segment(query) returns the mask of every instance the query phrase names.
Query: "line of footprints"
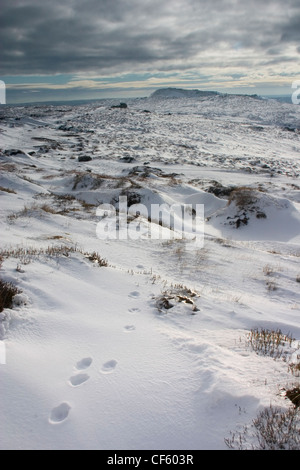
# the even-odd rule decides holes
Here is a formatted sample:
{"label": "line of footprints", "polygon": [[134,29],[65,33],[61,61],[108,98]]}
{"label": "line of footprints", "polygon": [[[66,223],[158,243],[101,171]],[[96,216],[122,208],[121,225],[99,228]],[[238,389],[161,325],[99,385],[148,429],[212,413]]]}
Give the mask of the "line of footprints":
{"label": "line of footprints", "polygon": [[[90,357],[86,357],[77,362],[75,369],[76,369],[76,373],[69,378],[68,382],[70,386],[74,387],[78,387],[87,382],[90,378],[89,374],[85,372],[91,365],[94,360]],[[68,417],[72,406],[65,402],[52,409],[49,419],[49,424],[56,424],[64,422]],[[112,373],[118,365],[117,361],[113,359],[103,364],[101,369],[101,373],[106,374]],[[131,332],[135,330],[135,325],[126,325],[124,328],[124,332]],[[129,309],[129,313],[133,314],[139,312],[140,310],[136,308],[131,308],[133,309]],[[138,296],[138,292],[134,292],[129,295],[129,297],[134,298]]]}

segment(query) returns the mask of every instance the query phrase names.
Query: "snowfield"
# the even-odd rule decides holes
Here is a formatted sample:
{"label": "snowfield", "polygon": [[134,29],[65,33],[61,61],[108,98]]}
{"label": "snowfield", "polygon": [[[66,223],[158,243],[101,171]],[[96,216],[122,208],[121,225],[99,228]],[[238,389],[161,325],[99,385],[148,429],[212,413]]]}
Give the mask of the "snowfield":
{"label": "snowfield", "polygon": [[[45,105],[0,107],[0,280],[14,285],[18,290],[11,305],[0,313],[0,350],[6,352],[6,361],[0,359],[0,449],[22,449],[219,450],[228,448],[225,441],[233,433],[242,432],[264,407],[275,406],[287,409],[292,405],[282,391],[300,379],[291,372],[291,364],[300,363],[300,106],[244,96],[198,95],[175,98],[159,93],[150,98],[127,100],[128,108],[111,108],[117,101],[105,100],[83,105]],[[198,246],[187,232],[182,238],[172,238],[173,231],[141,211],[136,212],[136,203],[150,209],[152,204],[204,204],[204,246]],[[117,209],[120,196],[126,197],[131,208],[127,221],[133,233],[130,238],[97,237],[100,205],[108,204]],[[280,330],[292,338],[279,359],[255,352],[246,339],[252,329]],[[161,235],[155,238],[138,236],[140,230]]]}

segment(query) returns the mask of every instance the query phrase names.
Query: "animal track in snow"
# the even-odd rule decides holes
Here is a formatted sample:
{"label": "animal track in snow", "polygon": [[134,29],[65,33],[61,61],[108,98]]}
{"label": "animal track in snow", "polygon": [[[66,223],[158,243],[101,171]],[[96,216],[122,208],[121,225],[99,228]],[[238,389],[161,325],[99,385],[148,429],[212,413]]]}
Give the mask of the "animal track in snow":
{"label": "animal track in snow", "polygon": [[124,328],[125,332],[131,332],[135,330],[136,329],[134,325],[126,325]]}
{"label": "animal track in snow", "polygon": [[61,403],[59,406],[52,409],[49,419],[50,424],[56,424],[61,423],[67,419],[70,411],[71,409],[70,405],[67,403]]}
{"label": "animal track in snow", "polygon": [[73,387],[77,387],[81,385],[87,381],[91,377],[87,374],[82,373],[80,374],[75,375],[71,377],[70,377],[69,381],[70,383]]}
{"label": "animal track in snow", "polygon": [[138,291],[134,291],[130,293],[129,296],[131,298],[136,298],[140,297],[140,293]]}
{"label": "animal track in snow", "polygon": [[93,361],[94,360],[90,357],[86,357],[77,362],[76,367],[77,370],[84,370],[88,368],[89,368]]}
{"label": "animal track in snow", "polygon": [[117,365],[117,361],[115,360],[111,360],[103,364],[101,371],[103,373],[109,373],[113,372]]}
{"label": "animal track in snow", "polygon": [[131,308],[127,310],[129,311],[128,312],[132,314],[139,313],[141,310],[138,308]]}
{"label": "animal track in snow", "polygon": [[[88,374],[84,373],[79,373],[77,374],[72,376],[69,380],[69,384],[74,387],[77,387],[83,384],[88,381],[90,377]],[[90,357],[86,357],[77,362],[76,367],[76,371],[81,371],[85,370],[89,368],[93,361],[94,360]]]}

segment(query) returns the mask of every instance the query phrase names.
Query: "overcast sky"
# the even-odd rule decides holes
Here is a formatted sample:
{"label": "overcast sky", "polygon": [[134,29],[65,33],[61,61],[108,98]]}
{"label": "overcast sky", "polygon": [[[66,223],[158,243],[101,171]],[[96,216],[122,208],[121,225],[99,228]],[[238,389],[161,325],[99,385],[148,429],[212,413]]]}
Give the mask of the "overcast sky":
{"label": "overcast sky", "polygon": [[292,82],[300,79],[300,0],[82,0],[1,0],[0,15],[0,79],[5,81],[7,88],[7,102],[38,100],[141,96],[147,96],[157,88],[169,86],[215,90],[229,92],[268,94],[290,93]]}

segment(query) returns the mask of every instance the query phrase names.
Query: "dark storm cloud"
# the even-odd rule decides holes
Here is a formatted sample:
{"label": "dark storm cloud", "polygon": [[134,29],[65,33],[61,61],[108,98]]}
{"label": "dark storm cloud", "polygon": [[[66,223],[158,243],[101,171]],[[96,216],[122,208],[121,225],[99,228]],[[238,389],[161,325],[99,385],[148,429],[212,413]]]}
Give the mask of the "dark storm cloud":
{"label": "dark storm cloud", "polygon": [[269,55],[270,60],[279,62],[284,59],[286,44],[299,45],[300,17],[300,8],[294,0],[281,1],[203,0],[97,0],[74,0],[43,2],[39,0],[1,0],[0,21],[0,74],[5,75],[70,73],[119,73],[131,71],[183,70],[209,63],[209,53],[219,51],[226,65],[227,54],[234,50],[247,50],[256,52],[265,61]]}
{"label": "dark storm cloud", "polygon": [[299,45],[300,39],[300,11],[299,13],[292,18],[291,18],[289,22],[283,26],[282,31],[282,41],[285,42],[297,42]]}

